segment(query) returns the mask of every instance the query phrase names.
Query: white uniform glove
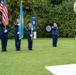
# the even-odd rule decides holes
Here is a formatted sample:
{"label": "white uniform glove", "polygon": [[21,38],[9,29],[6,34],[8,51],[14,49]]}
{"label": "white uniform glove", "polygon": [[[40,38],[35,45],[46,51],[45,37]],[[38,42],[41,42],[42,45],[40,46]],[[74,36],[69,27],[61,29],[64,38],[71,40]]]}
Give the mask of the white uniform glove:
{"label": "white uniform glove", "polygon": [[17,32],[17,34],[22,34],[19,32]]}
{"label": "white uniform glove", "polygon": [[7,33],[9,31],[5,30],[4,29],[4,33]]}
{"label": "white uniform glove", "polygon": [[32,35],[29,36],[32,37]]}
{"label": "white uniform glove", "polygon": [[20,22],[19,24],[16,25],[20,26]]}

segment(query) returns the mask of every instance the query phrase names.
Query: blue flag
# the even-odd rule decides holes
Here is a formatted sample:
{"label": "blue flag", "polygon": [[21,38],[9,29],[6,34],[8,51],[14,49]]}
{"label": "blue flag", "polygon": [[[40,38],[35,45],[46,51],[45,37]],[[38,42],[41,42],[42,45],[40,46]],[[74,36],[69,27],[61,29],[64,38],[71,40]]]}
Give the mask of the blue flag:
{"label": "blue flag", "polygon": [[34,32],[36,32],[36,18],[37,17],[33,16],[31,18],[32,25],[33,23]]}
{"label": "blue flag", "polygon": [[20,10],[20,21],[19,32],[20,32],[19,37],[20,41],[23,37],[24,33],[24,28],[23,15],[23,10],[22,3],[21,1]]}

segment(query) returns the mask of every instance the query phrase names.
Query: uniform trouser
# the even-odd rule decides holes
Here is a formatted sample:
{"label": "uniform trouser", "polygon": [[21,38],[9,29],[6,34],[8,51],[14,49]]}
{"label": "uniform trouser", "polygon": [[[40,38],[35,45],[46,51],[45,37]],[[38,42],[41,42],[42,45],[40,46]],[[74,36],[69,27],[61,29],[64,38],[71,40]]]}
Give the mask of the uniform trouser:
{"label": "uniform trouser", "polygon": [[2,36],[1,39],[2,47],[2,51],[6,51],[8,38],[7,36]]}
{"label": "uniform trouser", "polygon": [[33,40],[32,40],[30,36],[28,38],[28,48],[29,50],[32,49]]}
{"label": "uniform trouser", "polygon": [[57,46],[58,36],[56,35],[52,35],[53,46]]}
{"label": "uniform trouser", "polygon": [[19,40],[19,36],[17,34],[15,37],[15,44],[16,50],[20,50],[21,40]]}

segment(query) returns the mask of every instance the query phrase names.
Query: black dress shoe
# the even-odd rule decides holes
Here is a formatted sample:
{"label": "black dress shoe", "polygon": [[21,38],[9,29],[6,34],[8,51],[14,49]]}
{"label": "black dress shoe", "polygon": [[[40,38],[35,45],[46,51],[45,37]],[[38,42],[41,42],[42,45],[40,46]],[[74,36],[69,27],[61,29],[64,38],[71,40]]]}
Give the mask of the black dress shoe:
{"label": "black dress shoe", "polygon": [[33,49],[28,49],[31,50]]}
{"label": "black dress shoe", "polygon": [[2,52],[7,52],[7,50],[2,50]]}
{"label": "black dress shoe", "polygon": [[56,47],[58,46],[54,46],[52,47]]}
{"label": "black dress shoe", "polygon": [[20,49],[15,50],[18,51],[20,51]]}

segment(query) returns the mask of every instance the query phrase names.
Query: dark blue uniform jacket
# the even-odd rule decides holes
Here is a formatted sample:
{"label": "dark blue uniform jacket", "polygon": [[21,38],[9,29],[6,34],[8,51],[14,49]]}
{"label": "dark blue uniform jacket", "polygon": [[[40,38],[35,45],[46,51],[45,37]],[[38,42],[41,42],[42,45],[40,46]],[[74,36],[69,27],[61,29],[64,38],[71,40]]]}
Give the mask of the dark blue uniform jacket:
{"label": "dark blue uniform jacket", "polygon": [[58,27],[52,26],[52,35],[59,35],[59,31]]}
{"label": "dark blue uniform jacket", "polygon": [[1,21],[0,23],[0,36],[2,37],[3,36],[8,37],[8,33],[10,30],[10,26],[8,24],[6,27],[7,32],[6,33],[4,32],[5,28],[5,27]]}
{"label": "dark blue uniform jacket", "polygon": [[18,23],[16,22],[14,22],[14,35],[17,35],[18,29],[19,31]]}

